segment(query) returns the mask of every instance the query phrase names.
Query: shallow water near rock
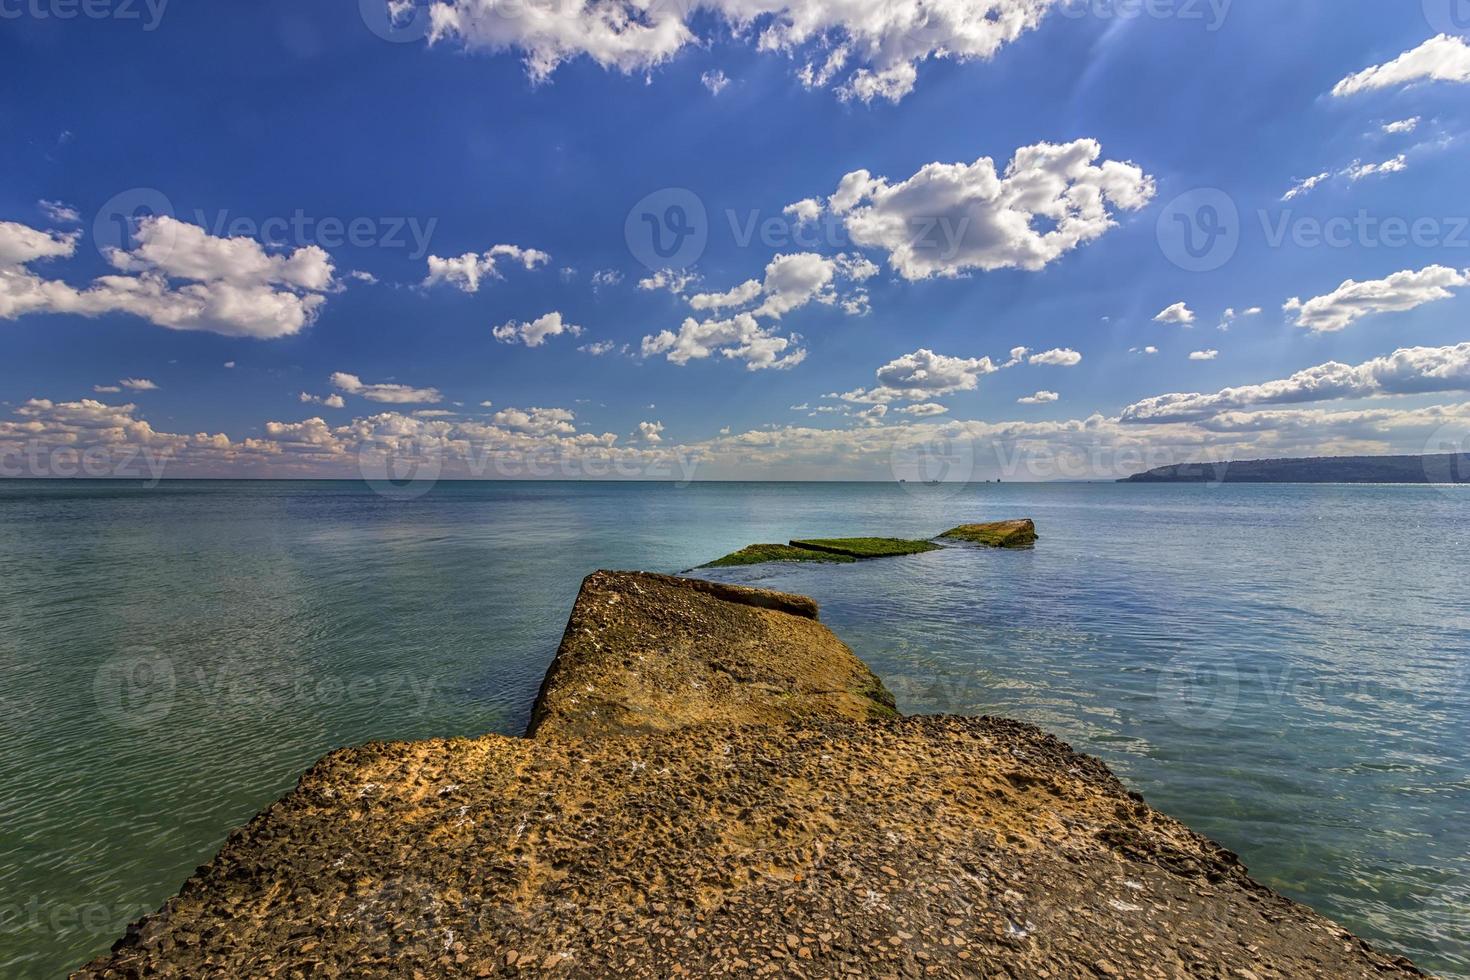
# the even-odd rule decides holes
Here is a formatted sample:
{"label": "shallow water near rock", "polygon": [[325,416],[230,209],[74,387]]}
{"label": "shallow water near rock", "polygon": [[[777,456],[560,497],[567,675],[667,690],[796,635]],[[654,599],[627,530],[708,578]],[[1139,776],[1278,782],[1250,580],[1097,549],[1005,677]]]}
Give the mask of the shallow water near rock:
{"label": "shallow water near rock", "polygon": [[1427,487],[792,484],[442,484],[414,502],[391,501],[356,483],[0,484],[0,738],[0,975],[50,977],[106,948],[128,920],[159,905],[224,839],[329,749],[371,739],[521,731],[583,576],[597,568],[685,569],[757,541],[866,535],[924,538],[960,523],[1032,516],[1042,537],[1035,550],[1014,552],[965,547],[855,564],[745,567],[700,574],[810,595],[822,603],[822,619],[883,677],[904,711],[1007,715],[1039,724],[1103,759],[1156,806],[1240,853],[1254,876],[1444,976],[1470,975],[1470,620],[1470,491]]}

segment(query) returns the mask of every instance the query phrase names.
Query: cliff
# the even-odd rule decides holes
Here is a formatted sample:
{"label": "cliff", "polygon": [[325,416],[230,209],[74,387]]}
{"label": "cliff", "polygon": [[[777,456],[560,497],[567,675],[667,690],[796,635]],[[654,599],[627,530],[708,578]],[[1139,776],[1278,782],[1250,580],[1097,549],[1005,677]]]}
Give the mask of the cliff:
{"label": "cliff", "polygon": [[538,700],[529,736],[376,744],[332,753],[306,773],[295,790],[234,834],[159,912],[133,925],[113,949],[77,976],[703,976],[1017,976],[1386,977],[1421,975],[1407,962],[1378,953],[1334,924],[1251,880],[1235,856],[1143,803],[1096,761],[1029,725],[991,718],[897,717],[883,685],[816,617],[815,605],[802,597],[643,574],[598,572],[586,580]]}

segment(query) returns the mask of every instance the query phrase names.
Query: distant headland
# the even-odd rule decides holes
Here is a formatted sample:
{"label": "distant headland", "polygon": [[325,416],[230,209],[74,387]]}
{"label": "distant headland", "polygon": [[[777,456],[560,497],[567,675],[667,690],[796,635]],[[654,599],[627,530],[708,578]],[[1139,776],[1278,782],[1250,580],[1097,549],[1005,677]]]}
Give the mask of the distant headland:
{"label": "distant headland", "polygon": [[1116,481],[1139,483],[1278,483],[1441,484],[1470,483],[1470,454],[1318,457],[1191,463],[1159,467]]}

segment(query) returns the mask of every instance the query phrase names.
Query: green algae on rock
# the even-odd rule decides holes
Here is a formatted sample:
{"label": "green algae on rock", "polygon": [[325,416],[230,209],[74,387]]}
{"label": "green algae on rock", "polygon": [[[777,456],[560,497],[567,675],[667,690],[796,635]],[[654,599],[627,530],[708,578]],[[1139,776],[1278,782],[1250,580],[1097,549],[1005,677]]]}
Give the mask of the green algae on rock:
{"label": "green algae on rock", "polygon": [[780,544],[755,544],[699,567],[706,568],[733,567],[773,562],[816,562],[839,563],[853,562],[857,559],[844,555],[840,555]]}
{"label": "green algae on rock", "polygon": [[860,560],[911,555],[937,550],[939,546],[930,541],[872,537],[791,540],[791,547]]}
{"label": "green algae on rock", "polygon": [[1032,546],[1038,538],[1033,521],[1029,519],[1022,519],[987,523],[961,525],[939,535],[943,539],[958,540],[998,548],[1022,548]]}

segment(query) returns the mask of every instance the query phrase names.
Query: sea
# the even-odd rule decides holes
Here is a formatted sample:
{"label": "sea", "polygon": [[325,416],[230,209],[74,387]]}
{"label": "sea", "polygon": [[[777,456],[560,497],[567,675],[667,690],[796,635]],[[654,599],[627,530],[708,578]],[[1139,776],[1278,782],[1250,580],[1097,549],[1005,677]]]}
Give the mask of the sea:
{"label": "sea", "polygon": [[847,565],[769,565],[711,571],[707,577],[807,594],[820,602],[823,620],[881,675],[905,712],[1008,716],[1037,724],[1101,759],[1151,803],[1237,853],[1256,878],[1439,975],[1470,979],[1470,486],[1024,484],[443,482],[405,494],[362,482],[0,481],[0,977],[56,977],[108,948],[133,918],[159,907],[234,829],[285,792],[326,751],[371,740],[520,733],[584,575],[601,568],[680,572],[751,543],[826,536],[930,537],[958,523],[1033,517],[1041,538],[1031,551],[963,548]]}

